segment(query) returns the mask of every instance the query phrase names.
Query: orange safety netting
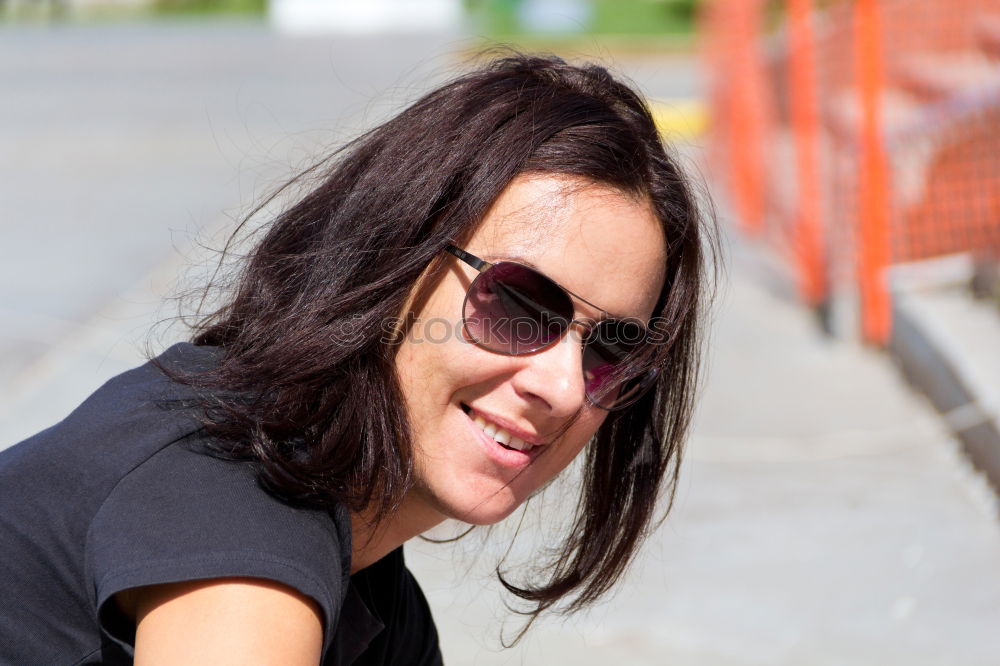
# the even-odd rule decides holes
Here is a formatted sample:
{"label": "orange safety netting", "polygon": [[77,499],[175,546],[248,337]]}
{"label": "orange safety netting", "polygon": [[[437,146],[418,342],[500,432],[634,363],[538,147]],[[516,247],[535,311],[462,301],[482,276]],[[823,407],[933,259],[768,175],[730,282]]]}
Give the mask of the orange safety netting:
{"label": "orange safety netting", "polygon": [[864,333],[869,340],[885,343],[891,330],[887,266],[961,252],[1000,257],[1000,0],[846,0],[819,2],[808,0],[708,0],[703,15],[705,54],[711,80],[709,162],[715,177],[746,230],[779,248],[795,268],[803,298],[816,307],[828,301],[832,284],[853,283],[860,297]]}

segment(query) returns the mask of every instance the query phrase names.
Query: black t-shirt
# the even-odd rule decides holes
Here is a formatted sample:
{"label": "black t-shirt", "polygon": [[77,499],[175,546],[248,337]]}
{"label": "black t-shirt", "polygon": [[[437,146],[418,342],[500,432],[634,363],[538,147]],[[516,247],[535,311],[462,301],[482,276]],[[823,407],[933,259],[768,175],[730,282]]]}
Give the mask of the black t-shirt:
{"label": "black t-shirt", "polygon": [[[343,508],[330,512],[293,507],[259,487],[250,464],[220,460],[200,451],[205,437],[191,409],[164,409],[163,402],[193,398],[193,390],[168,380],[158,368],[148,363],[111,379],[61,422],[0,453],[0,664],[132,664],[135,629],[110,598],[119,591],[142,585],[231,576],[266,578],[288,585],[317,601],[324,614],[323,664],[440,664],[436,630],[425,598],[404,563],[402,547],[371,566],[350,577],[351,534],[348,514]],[[220,349],[179,343],[158,358],[168,367],[197,370],[215,362]]]}

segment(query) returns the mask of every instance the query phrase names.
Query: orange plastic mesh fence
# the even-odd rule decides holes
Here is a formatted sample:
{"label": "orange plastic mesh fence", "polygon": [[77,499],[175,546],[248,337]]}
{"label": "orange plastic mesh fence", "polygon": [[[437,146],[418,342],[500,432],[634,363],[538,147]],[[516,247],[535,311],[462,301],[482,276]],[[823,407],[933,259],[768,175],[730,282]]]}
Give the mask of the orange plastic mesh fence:
{"label": "orange plastic mesh fence", "polygon": [[830,285],[855,284],[860,297],[865,334],[871,340],[884,343],[889,333],[886,266],[960,252],[1000,257],[1000,0],[789,0],[767,3],[760,0],[707,0],[702,22],[710,89],[709,167],[747,230],[778,248],[797,272],[803,298],[814,306],[828,298]]}

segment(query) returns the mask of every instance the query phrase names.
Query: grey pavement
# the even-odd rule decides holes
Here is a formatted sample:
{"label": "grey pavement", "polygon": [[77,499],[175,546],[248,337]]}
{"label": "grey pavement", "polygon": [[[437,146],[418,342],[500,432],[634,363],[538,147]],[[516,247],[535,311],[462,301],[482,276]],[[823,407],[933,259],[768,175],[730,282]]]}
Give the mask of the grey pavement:
{"label": "grey pavement", "polygon": [[[885,354],[819,335],[812,317],[783,293],[781,277],[751,249],[733,241],[727,287],[718,303],[703,400],[687,454],[674,512],[649,542],[615,597],[580,617],[543,619],[515,649],[499,650],[498,633],[517,629],[489,572],[510,541],[510,525],[447,546],[415,541],[407,546],[409,563],[431,601],[449,664],[668,664],[672,665],[997,664],[1000,617],[1000,534],[995,500],[932,408],[905,384]],[[159,303],[185,279],[195,284],[206,256],[194,244],[199,237],[216,238],[231,217],[312,155],[369,125],[451,68],[449,52],[462,44],[456,37],[357,39],[285,39],[252,24],[170,25],[0,29],[0,94],[14,102],[0,105],[0,417],[0,447],[58,420],[103,380],[137,363],[149,324],[173,312]],[[532,564],[533,546],[546,545],[566,512],[572,474],[530,504],[510,561],[512,573]],[[626,70],[655,97],[681,97],[698,92],[695,67],[678,59],[625,62]],[[171,329],[153,341],[160,348],[183,332]]]}

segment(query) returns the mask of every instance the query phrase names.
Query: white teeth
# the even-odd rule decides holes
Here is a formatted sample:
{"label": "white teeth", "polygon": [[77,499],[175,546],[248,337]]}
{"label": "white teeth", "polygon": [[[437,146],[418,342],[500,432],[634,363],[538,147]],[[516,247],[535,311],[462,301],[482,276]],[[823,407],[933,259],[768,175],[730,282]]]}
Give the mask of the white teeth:
{"label": "white teeth", "polygon": [[490,437],[499,443],[508,447],[521,451],[528,451],[534,446],[517,437],[513,436],[510,432],[491,423],[489,423],[478,414],[472,413],[473,421]]}

